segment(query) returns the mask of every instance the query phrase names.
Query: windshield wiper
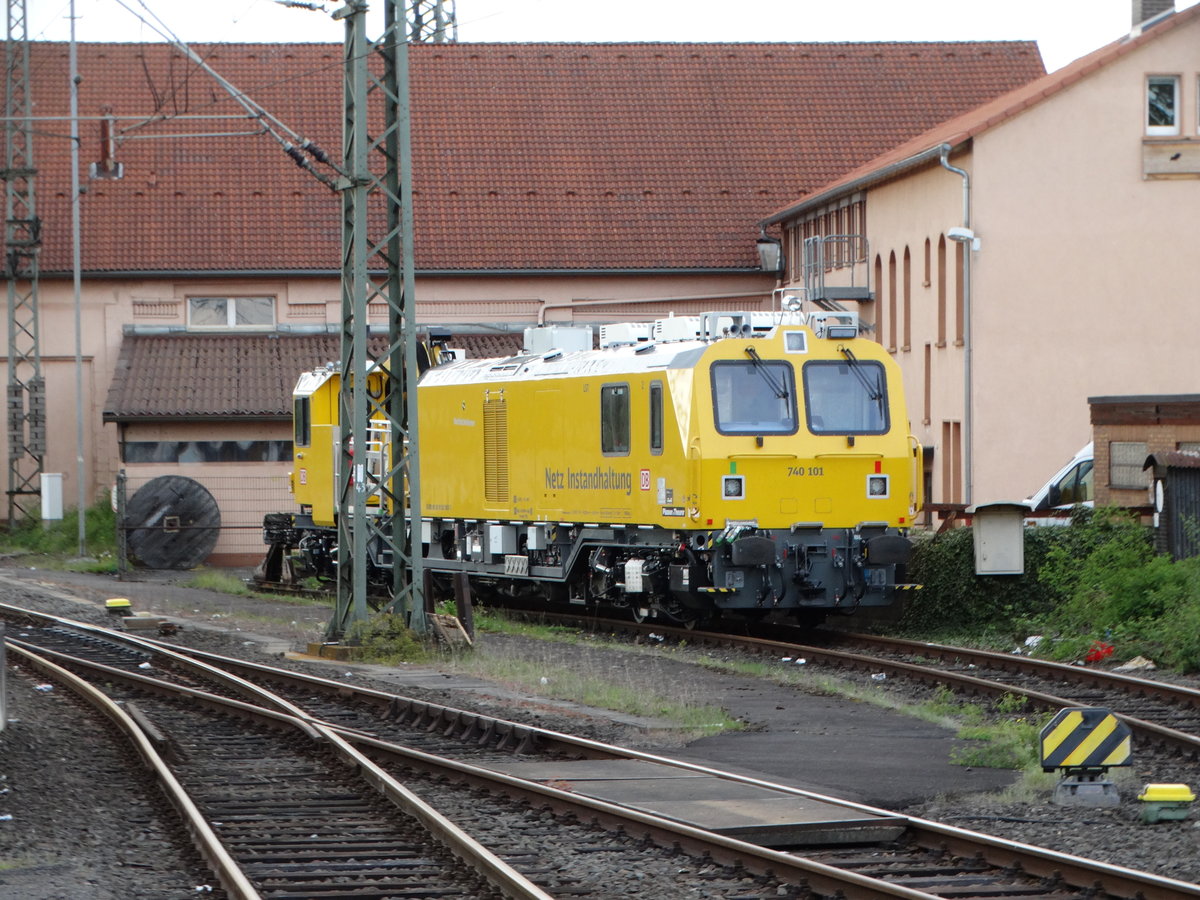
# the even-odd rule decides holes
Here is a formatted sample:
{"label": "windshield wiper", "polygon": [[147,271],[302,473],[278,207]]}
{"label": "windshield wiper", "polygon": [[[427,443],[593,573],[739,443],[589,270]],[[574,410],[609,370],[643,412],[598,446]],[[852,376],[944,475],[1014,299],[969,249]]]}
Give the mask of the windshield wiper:
{"label": "windshield wiper", "polygon": [[746,347],[746,353],[751,358],[755,369],[771,389],[776,397],[781,399],[785,399],[789,396],[785,385],[777,382],[772,375],[769,369],[753,347]]}
{"label": "windshield wiper", "polygon": [[840,346],[839,350],[847,359],[851,370],[865,389],[870,400],[877,403],[882,411],[883,390],[881,384],[873,384],[864,371],[862,364],[848,347]]}

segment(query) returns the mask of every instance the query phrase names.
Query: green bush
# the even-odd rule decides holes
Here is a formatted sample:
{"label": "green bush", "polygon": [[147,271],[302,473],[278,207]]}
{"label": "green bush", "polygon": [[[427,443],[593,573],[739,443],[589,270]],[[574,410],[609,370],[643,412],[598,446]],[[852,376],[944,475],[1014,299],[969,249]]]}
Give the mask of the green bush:
{"label": "green bush", "polygon": [[921,590],[912,593],[900,624],[906,630],[945,630],[994,626],[1011,627],[1015,622],[1029,619],[1046,611],[1054,601],[1052,593],[1038,581],[1037,575],[1050,549],[1061,536],[1055,533],[1068,529],[1046,528],[1026,529],[1024,535],[1026,575],[980,577],[975,574],[974,537],[972,528],[959,528],[938,535],[918,536],[908,571],[908,579],[923,586]]}
{"label": "green bush", "polygon": [[[9,552],[25,552],[33,554],[77,555],[79,547],[78,530],[78,510],[73,508],[64,511],[64,518],[45,527],[40,517],[34,517],[18,522],[0,536],[0,549]],[[116,554],[116,518],[109,502],[106,498],[86,510],[84,519],[86,551],[95,556]]]}
{"label": "green bush", "polygon": [[900,623],[906,630],[930,637],[968,632],[985,641],[990,636],[1013,641],[1035,633],[1045,637],[1036,652],[1061,660],[1084,661],[1095,648],[1111,648],[1110,661],[1126,660],[1141,655],[1180,672],[1200,671],[1200,559],[1175,560],[1154,554],[1150,532],[1125,509],[1075,509],[1070,526],[1029,528],[1024,531],[1026,574],[1021,576],[975,576],[973,530],[964,528],[918,540],[910,567],[910,579],[925,586],[913,595]]}
{"label": "green bush", "polygon": [[1043,651],[1057,659],[1080,659],[1098,640],[1113,647],[1113,658],[1121,660],[1143,655],[1162,665],[1183,672],[1200,671],[1200,559],[1193,558],[1177,561],[1154,554],[1149,531],[1119,511],[1103,510],[1081,525],[1080,535],[1087,535],[1092,549],[1081,557],[1054,553],[1042,576],[1060,596],[1061,602],[1041,620],[1051,640]]}

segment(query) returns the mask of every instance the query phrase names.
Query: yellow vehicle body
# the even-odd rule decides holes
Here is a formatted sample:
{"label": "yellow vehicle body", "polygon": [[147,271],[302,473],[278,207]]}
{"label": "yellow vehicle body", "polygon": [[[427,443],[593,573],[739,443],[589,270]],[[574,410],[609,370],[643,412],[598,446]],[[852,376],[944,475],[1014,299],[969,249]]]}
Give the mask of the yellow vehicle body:
{"label": "yellow vehicle body", "polygon": [[[335,528],[338,506],[337,477],[340,464],[342,435],[339,412],[340,372],[331,365],[301,374],[293,391],[293,469],[290,475],[290,488],[302,510],[318,526]],[[382,440],[369,441],[365,452],[358,457],[380,472],[389,456]],[[387,375],[381,369],[368,374],[369,389],[374,396],[382,396]],[[383,504],[377,491],[366,499],[368,507],[378,512]],[[387,427],[381,418],[371,430],[381,434]]]}
{"label": "yellow vehicle body", "polygon": [[[421,379],[420,397],[422,516],[550,522],[638,523],[670,528],[724,528],[727,522],[753,521],[761,529],[786,529],[798,522],[819,522],[828,527],[852,527],[863,522],[884,522],[893,527],[908,527],[920,502],[919,455],[908,429],[898,367],[877,343],[863,339],[841,342],[817,341],[806,326],[794,325],[760,338],[731,338],[695,346],[662,346],[649,353],[636,346],[555,356],[473,361],[432,369]],[[738,433],[722,433],[714,421],[713,364],[745,361],[751,349],[763,360],[848,362],[837,347],[850,347],[862,363],[875,362],[884,368],[890,395],[888,430],[877,434],[812,434],[808,428],[809,410],[800,392],[796,432],[783,434],[738,427]],[[630,432],[627,450],[603,451],[600,431],[602,393],[607,388],[628,390]],[[651,395],[662,391],[662,442],[657,448],[651,438]],[[869,476],[887,474],[888,491],[873,494],[867,489]],[[807,354],[788,353],[785,342],[802,332]],[[741,479],[742,491],[730,494],[730,477]]]}
{"label": "yellow vehicle body", "polygon": [[[638,618],[660,614],[684,623],[716,612],[820,614],[891,603],[910,546],[905,534],[921,505],[921,448],[910,432],[899,367],[876,342],[859,337],[856,316],[840,313],[725,313],[637,326],[592,350],[590,334],[578,349],[537,349],[504,359],[452,361],[425,370],[418,385],[418,449],[424,565],[436,578],[465,573],[479,589],[586,605],[625,607]],[[306,572],[328,577],[336,564],[337,467],[342,454],[336,367],[302,374],[295,391],[295,466],[291,481],[300,513],[267,515],[263,534],[277,558],[295,559]],[[371,422],[367,451],[352,460],[376,475],[387,472],[391,454],[383,423]],[[388,508],[378,491],[364,501],[372,515],[408,514]],[[383,396],[385,370],[369,374],[371,396]],[[526,342],[536,347],[547,332],[530,331]]]}

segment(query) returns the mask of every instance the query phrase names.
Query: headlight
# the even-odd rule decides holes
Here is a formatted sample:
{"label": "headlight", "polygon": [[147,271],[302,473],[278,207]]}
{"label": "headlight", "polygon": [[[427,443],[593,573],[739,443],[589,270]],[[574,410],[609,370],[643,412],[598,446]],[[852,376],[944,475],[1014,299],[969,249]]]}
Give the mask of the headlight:
{"label": "headlight", "polygon": [[867,494],[869,498],[883,499],[888,497],[890,493],[890,480],[888,475],[878,474],[873,474],[868,476],[867,483]]}

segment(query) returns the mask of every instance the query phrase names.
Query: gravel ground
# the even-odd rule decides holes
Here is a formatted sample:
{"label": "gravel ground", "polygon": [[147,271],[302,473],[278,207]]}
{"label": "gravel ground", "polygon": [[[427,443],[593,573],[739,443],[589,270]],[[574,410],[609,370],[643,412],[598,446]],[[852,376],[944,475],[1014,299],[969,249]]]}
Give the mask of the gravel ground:
{"label": "gravel ground", "polygon": [[[62,737],[70,715],[70,702],[58,691],[37,691],[37,683],[19,675],[8,667],[8,725],[0,737],[0,898],[151,898],[207,895],[207,877],[152,802],[125,810],[133,765],[127,754],[96,740],[85,751]],[[1200,884],[1200,812],[1180,821],[1141,825],[1138,792],[1144,782],[1184,783],[1200,791],[1200,764],[1135,750],[1135,766],[1114,774],[1123,802],[1113,809],[1081,809],[1052,805],[1048,790],[1001,793],[968,789],[974,776],[982,789],[1013,781],[1011,774],[986,770],[956,780],[952,790],[933,790],[913,772],[912,789],[889,784],[897,811]],[[104,623],[103,599],[127,596],[136,608],[184,620],[178,641],[231,655],[261,656],[265,639],[274,653],[319,639],[327,617],[325,609],[213,593],[180,586],[181,573],[138,573],[136,581],[14,568],[0,570],[0,601]],[[795,689],[702,671],[688,661],[688,651],[622,653],[488,635],[489,650],[595,669],[598,659],[625,678],[645,683],[678,682],[745,718],[748,733],[787,729],[802,757],[807,736],[796,726],[798,701]],[[708,738],[683,746],[650,723],[514,695],[499,686],[448,697],[445,686],[458,681],[448,678],[434,687],[405,686],[404,693],[603,740],[701,759],[719,752],[721,738]],[[804,785],[819,788],[821,779],[830,781],[829,793],[863,800],[838,786],[836,769],[811,767]],[[820,698],[840,716],[852,715],[857,704]],[[886,689],[904,695],[911,692],[894,679]],[[68,784],[70,800],[53,787]],[[428,671],[416,684],[441,677]]]}

